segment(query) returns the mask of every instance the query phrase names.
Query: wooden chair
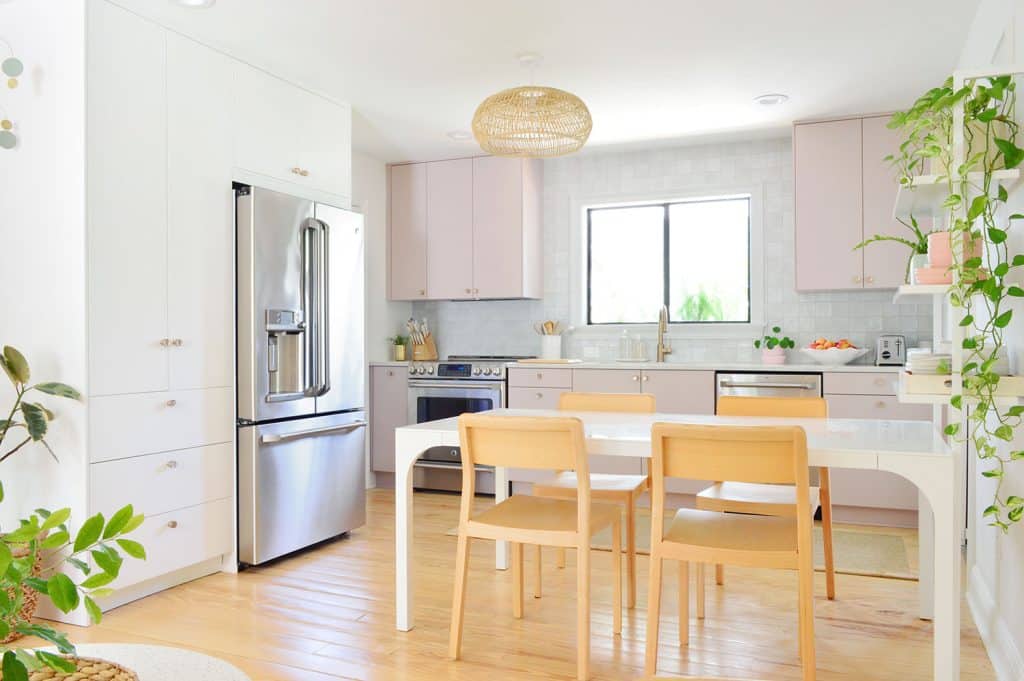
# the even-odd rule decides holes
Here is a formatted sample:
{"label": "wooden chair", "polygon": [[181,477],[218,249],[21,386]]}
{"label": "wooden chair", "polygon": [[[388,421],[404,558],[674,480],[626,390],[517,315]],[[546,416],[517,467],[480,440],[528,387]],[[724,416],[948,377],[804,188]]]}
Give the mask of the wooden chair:
{"label": "wooden chair", "polygon": [[[590,479],[591,499],[622,505],[625,509],[626,518],[627,590],[627,608],[634,608],[636,601],[636,563],[635,516],[637,500],[648,488],[648,476],[640,475],[591,474]],[[655,413],[655,397],[649,394],[581,393],[566,392],[559,397],[559,409],[565,411],[580,411],[646,413]],[[560,498],[574,498],[576,494],[576,475],[571,472],[561,472],[552,479],[534,484],[533,496]],[[541,546],[536,546],[535,567],[536,572],[534,596],[539,598],[541,594]],[[558,549],[558,567],[565,568],[565,549]]]}
{"label": "wooden chair", "polygon": [[[796,512],[796,491],[792,486],[718,482],[697,494],[696,505],[698,509],[747,514],[792,517]],[[828,418],[828,402],[821,398],[790,398],[723,396],[718,399],[716,413],[727,416],[754,416],[800,418]],[[812,514],[821,507],[827,598],[835,600],[835,581],[832,510],[830,491],[830,477],[827,467],[818,470],[818,480],[810,489],[810,505]],[[704,565],[700,563],[697,567],[697,618],[705,618],[705,600]],[[719,563],[716,567],[716,584],[724,585],[724,568]]]}
{"label": "wooden chair", "polygon": [[[593,534],[610,526],[613,537],[612,555],[615,577],[613,615],[613,632],[620,636],[622,616],[621,511],[616,505],[591,503],[589,473],[582,422],[575,418],[523,417],[465,414],[459,417],[459,426],[463,473],[454,595],[451,617],[450,658],[460,659],[470,539],[506,540],[512,543],[513,595],[513,616],[523,617],[523,543],[576,548],[578,552],[577,569],[577,678],[583,680],[588,678],[590,641],[590,546]],[[517,495],[473,516],[476,465],[562,470],[575,469],[579,483],[575,500],[554,499]]]}
{"label": "wooden chair", "polygon": [[[652,677],[656,672],[663,560],[679,560],[680,582],[680,610],[679,639],[681,646],[689,642],[689,562],[718,563],[752,567],[794,569],[799,572],[799,637],[804,681],[815,680],[815,656],[813,626],[813,588],[812,525],[806,443],[803,429],[796,427],[715,426],[656,423],[652,429],[652,529],[645,674]],[[665,529],[665,477],[795,485],[797,513],[789,517],[732,514],[696,509],[680,509]]]}

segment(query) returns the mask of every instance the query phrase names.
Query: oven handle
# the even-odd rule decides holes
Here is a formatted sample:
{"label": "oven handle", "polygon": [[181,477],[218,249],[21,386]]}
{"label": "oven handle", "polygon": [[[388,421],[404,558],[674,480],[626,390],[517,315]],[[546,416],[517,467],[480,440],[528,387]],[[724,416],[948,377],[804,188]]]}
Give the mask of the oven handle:
{"label": "oven handle", "polygon": [[261,436],[260,444],[272,444],[288,440],[332,433],[337,432],[345,432],[365,427],[369,424],[365,421],[357,421],[337,426],[299,431],[281,434],[268,434]]}
{"label": "oven handle", "polygon": [[463,388],[492,389],[500,389],[504,388],[504,382],[463,381],[453,380],[432,381],[428,380],[419,381],[413,380],[408,381],[408,388],[428,388],[432,389],[439,388]]}
{"label": "oven handle", "polygon": [[755,388],[788,389],[814,390],[815,386],[810,384],[798,383],[768,382],[759,383],[757,382],[744,382],[722,381],[719,387],[728,388]]}

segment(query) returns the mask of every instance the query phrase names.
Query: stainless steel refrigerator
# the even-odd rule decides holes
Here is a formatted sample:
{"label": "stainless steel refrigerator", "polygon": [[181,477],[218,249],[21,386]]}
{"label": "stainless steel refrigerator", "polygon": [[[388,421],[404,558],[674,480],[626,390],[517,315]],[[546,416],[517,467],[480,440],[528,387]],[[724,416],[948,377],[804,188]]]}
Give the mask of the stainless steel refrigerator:
{"label": "stainless steel refrigerator", "polygon": [[367,427],[364,392],[364,241],[362,215],[257,187],[236,186],[237,270],[237,329],[239,558],[242,563],[259,564],[348,531],[365,523],[365,481],[364,446]]}

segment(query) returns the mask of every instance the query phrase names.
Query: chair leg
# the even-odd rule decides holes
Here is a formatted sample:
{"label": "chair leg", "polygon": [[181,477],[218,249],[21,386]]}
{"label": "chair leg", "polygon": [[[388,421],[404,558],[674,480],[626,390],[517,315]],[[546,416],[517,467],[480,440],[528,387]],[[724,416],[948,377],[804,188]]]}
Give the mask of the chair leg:
{"label": "chair leg", "polygon": [[724,564],[716,564],[715,569],[715,574],[716,584],[720,586],[724,584]]}
{"label": "chair leg", "polygon": [[621,520],[617,517],[612,527],[612,548],[613,570],[615,582],[613,593],[614,602],[613,607],[613,634],[621,636],[622,630],[622,602],[623,598],[622,587],[622,559]]}
{"label": "chair leg", "polygon": [[689,561],[679,561],[679,642],[681,646],[686,646],[689,642],[689,613],[690,615],[689,602],[690,583],[689,574]]}
{"label": "chair leg", "polygon": [[813,584],[814,576],[813,562],[811,556],[801,557],[799,575],[800,655],[803,672],[802,681],[815,681],[816,675],[816,660],[814,630],[814,588]]}
{"label": "chair leg", "polygon": [[533,594],[534,598],[538,599],[542,597],[542,548],[539,544],[535,546],[534,559],[535,577],[534,592]]}
{"label": "chair leg", "polygon": [[626,507],[626,536],[627,568],[627,608],[634,609],[636,602],[637,581],[636,566],[636,535],[635,512],[635,498],[631,497]]}
{"label": "chair leg", "polygon": [[702,621],[705,617],[705,563],[697,563],[696,580],[696,604],[697,618]]}
{"label": "chair leg", "polygon": [[823,543],[826,579],[826,592],[828,600],[835,600],[835,574],[833,540],[833,525],[829,470],[822,468],[820,472],[820,503],[822,514],[822,521]]}
{"label": "chair leg", "polygon": [[590,562],[589,537],[582,539],[578,547],[577,568],[577,676],[579,681],[587,681],[589,674],[590,635]]}
{"label": "chair leg", "polygon": [[560,569],[564,569],[566,565],[566,549],[563,547],[558,547],[556,550],[556,566]]}
{"label": "chair leg", "polygon": [[648,606],[646,637],[645,676],[653,677],[656,671],[659,633],[663,561],[656,547],[652,547],[650,562]]}
{"label": "chair leg", "polygon": [[449,651],[449,657],[454,660],[460,660],[463,629],[463,623],[469,555],[469,537],[460,532],[458,537],[454,593],[451,615]]}
{"label": "chair leg", "polygon": [[511,553],[513,588],[513,616],[517,619],[523,618],[523,593],[524,589],[523,568],[523,544],[514,541],[511,545]]}

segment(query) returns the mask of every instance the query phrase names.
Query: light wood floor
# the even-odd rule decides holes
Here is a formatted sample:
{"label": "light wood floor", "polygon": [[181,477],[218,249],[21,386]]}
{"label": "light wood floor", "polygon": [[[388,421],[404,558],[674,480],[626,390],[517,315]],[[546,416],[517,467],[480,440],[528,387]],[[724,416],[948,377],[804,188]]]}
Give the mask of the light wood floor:
{"label": "light wood floor", "polygon": [[[443,679],[572,679],[574,675],[574,577],[571,553],[569,569],[557,570],[550,550],[545,572],[546,597],[527,601],[523,621],[511,617],[511,574],[493,570],[493,544],[478,541],[472,551],[463,661],[454,663],[445,659],[456,540],[444,533],[457,523],[457,496],[418,493],[416,502],[417,629],[405,634],[394,630],[393,581],[393,494],[385,490],[370,493],[368,524],[345,539],[240,575],[217,574],[109,612],[101,625],[87,629],[70,628],[75,641],[143,642],[179,646],[207,652],[236,664],[258,681],[325,681],[329,679],[405,679],[431,681]],[[709,586],[707,621],[692,625],[689,649],[678,648],[674,568],[666,575],[659,671],[661,675],[702,675],[774,680],[798,680],[795,574],[731,569],[725,588]],[[924,681],[931,678],[931,626],[914,618],[917,582],[837,575],[838,600],[826,602],[820,573],[815,606],[819,680]],[[593,677],[597,679],[634,679],[643,677],[647,561],[641,556],[638,609],[626,612],[622,639],[611,636],[610,559],[606,552],[594,552]],[[967,614],[963,621],[963,680],[991,680],[995,676]]]}

